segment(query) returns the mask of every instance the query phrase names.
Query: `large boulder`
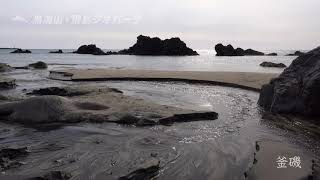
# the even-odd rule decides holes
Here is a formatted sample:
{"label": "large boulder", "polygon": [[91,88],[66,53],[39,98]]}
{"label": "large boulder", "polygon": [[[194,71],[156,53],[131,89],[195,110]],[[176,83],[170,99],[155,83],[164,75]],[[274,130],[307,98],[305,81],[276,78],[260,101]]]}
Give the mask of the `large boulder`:
{"label": "large boulder", "polygon": [[46,63],[41,61],[37,61],[39,62],[33,63],[28,65],[28,67],[36,69],[47,69],[47,67],[48,67]]}
{"label": "large boulder", "polygon": [[30,52],[32,51],[28,50],[17,49],[12,52],[10,53],[32,53]]}
{"label": "large boulder", "polygon": [[151,38],[147,36],[146,36],[141,35],[137,37],[137,42],[133,46],[128,49],[122,50],[118,53],[120,54],[137,55],[153,55],[162,56],[160,55],[169,56],[185,56],[200,55],[195,51],[186,46],[186,44],[178,38],[174,38],[162,40],[161,39],[157,37]]}
{"label": "large boulder", "polygon": [[277,78],[273,79],[270,83],[263,86],[261,91],[259,100],[258,104],[267,110],[272,112],[279,113],[292,113],[305,115],[310,116],[320,116],[320,47],[319,47],[295,59],[289,67]]}
{"label": "large boulder", "polygon": [[225,46],[222,44],[220,43],[215,46],[216,54],[217,52],[216,56],[263,56],[264,54],[264,53],[251,49],[244,50],[241,48],[236,48],[235,50],[233,46],[229,44],[230,45]]}
{"label": "large boulder", "polygon": [[284,68],[287,66],[285,64],[281,63],[266,62],[264,62],[260,64],[260,66],[265,67],[273,67],[280,68]]}
{"label": "large boulder", "polygon": [[94,44],[89,44],[91,45],[83,45],[78,48],[77,51],[73,52],[75,53],[80,54],[85,54],[100,55],[107,55],[104,51],[99,48]]}

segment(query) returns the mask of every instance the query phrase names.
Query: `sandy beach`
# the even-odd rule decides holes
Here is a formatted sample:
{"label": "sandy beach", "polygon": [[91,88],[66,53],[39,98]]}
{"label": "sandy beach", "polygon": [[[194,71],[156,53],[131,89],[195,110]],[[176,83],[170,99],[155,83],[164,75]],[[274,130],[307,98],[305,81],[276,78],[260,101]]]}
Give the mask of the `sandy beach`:
{"label": "sandy beach", "polygon": [[179,81],[191,83],[200,83],[217,85],[221,85],[231,87],[236,87],[245,89],[250,90],[259,91],[262,85],[267,83],[273,78],[277,77],[279,74],[269,73],[263,73],[241,72],[215,72],[193,71],[166,71],[144,70],[126,70],[104,69],[67,69],[69,70],[50,71],[50,78],[55,79],[61,80],[84,81],[95,81],[118,80],[132,80],[155,81]]}

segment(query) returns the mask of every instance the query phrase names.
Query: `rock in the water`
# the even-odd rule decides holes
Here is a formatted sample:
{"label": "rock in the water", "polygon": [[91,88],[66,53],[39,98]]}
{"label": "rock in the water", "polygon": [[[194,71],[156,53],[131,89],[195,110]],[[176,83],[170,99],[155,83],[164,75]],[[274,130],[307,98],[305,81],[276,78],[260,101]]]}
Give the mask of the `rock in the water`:
{"label": "rock in the water", "polygon": [[319,47],[295,59],[289,67],[285,69],[283,73],[277,78],[273,79],[270,83],[263,86],[261,91],[260,96],[258,103],[267,110],[272,112],[281,113],[296,113],[305,115],[310,116],[320,116],[320,47]]}
{"label": "rock in the water", "polygon": [[79,54],[85,54],[100,55],[106,55],[108,54],[104,52],[104,51],[97,47],[96,46],[95,44],[92,44],[88,45],[83,45],[78,48],[77,51],[73,52]]}
{"label": "rock in the water", "polygon": [[248,49],[244,51],[245,56],[264,56],[264,53],[251,49]]}
{"label": "rock in the water", "polygon": [[286,55],[289,56],[300,56],[306,54],[300,51],[295,51],[295,53]]}
{"label": "rock in the water", "polygon": [[200,55],[195,51],[186,46],[186,44],[178,38],[174,38],[162,40],[161,39],[157,37],[151,38],[147,36],[145,36],[141,35],[137,37],[137,42],[133,46],[128,49],[123,50],[119,52],[119,54],[138,55],[144,55],[165,56],[185,56]]}
{"label": "rock in the water", "polygon": [[46,88],[42,88],[37,90],[33,90],[32,92],[26,94],[31,95],[50,95],[65,96],[69,97],[76,96],[84,95],[89,93],[89,91],[73,89],[72,88],[60,87],[50,87]]}
{"label": "rock in the water", "polygon": [[260,66],[265,67],[270,67],[285,68],[286,66],[286,65],[282,63],[278,63],[268,62],[264,62],[260,64]]}
{"label": "rock in the water", "polygon": [[234,49],[234,47],[233,46],[229,44],[230,45],[225,46],[220,43],[215,46],[215,49],[217,53],[216,56],[251,56],[249,55],[256,56],[263,56],[264,54],[264,53],[254,50],[250,49],[244,50],[241,48]]}
{"label": "rock in the water", "polygon": [[17,50],[15,50],[12,52],[10,53],[33,53],[29,50],[15,49]]}
{"label": "rock in the water", "polygon": [[276,53],[270,53],[265,55],[269,56],[278,56],[278,54]]}
{"label": "rock in the water", "polygon": [[141,167],[125,176],[119,178],[118,180],[148,180],[152,179],[159,174],[160,166],[160,161],[155,159],[153,159],[147,162],[142,165],[141,166]]}
{"label": "rock in the water", "polygon": [[0,77],[0,89],[11,89],[16,87],[15,79],[10,78],[6,78]]}
{"label": "rock in the water", "polygon": [[47,69],[48,65],[47,67],[47,64],[41,61],[38,61],[38,62],[30,64],[27,66],[35,69]]}
{"label": "rock in the water", "polygon": [[5,170],[11,169],[12,168],[16,168],[22,165],[23,164],[16,160],[19,158],[21,158],[26,156],[30,153],[27,150],[27,148],[20,148],[16,149],[10,148],[5,148],[0,150],[0,167],[2,171]]}
{"label": "rock in the water", "polygon": [[48,53],[58,54],[62,54],[64,52],[60,49],[56,51],[51,51]]}
{"label": "rock in the water", "polygon": [[4,63],[0,63],[0,73],[3,72],[7,72],[12,70],[14,69],[10,66]]}

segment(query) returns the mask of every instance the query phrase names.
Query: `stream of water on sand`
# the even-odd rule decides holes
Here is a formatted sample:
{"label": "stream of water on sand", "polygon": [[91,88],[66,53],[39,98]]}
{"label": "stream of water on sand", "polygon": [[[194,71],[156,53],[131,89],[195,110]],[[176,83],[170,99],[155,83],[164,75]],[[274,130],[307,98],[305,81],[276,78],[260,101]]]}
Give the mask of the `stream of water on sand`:
{"label": "stream of water on sand", "polygon": [[[81,123],[50,130],[34,129],[18,125],[0,123],[0,147],[21,147],[28,146],[32,153],[24,160],[26,164],[17,169],[11,170],[4,175],[0,175],[8,179],[18,179],[26,175],[31,175],[54,170],[63,170],[68,171],[75,175],[72,179],[115,179],[132,171],[138,166],[151,158],[155,157],[161,161],[161,169],[158,179],[242,179],[249,174],[243,175],[253,166],[254,156],[257,150],[256,142],[261,143],[262,150],[262,159],[267,158],[271,160],[268,162],[258,159],[258,164],[265,165],[257,168],[250,179],[275,179],[287,170],[280,171],[277,167],[276,159],[282,154],[272,153],[277,151],[301,156],[303,166],[302,170],[292,168],[287,171],[301,172],[299,178],[304,178],[310,173],[311,159],[318,159],[319,142],[305,137],[296,133],[282,130],[265,121],[261,117],[261,113],[257,105],[258,93],[234,88],[178,83],[138,82],[127,82],[114,81],[110,82],[81,82],[89,86],[108,87],[118,88],[128,95],[163,104],[187,109],[215,111],[219,113],[219,119],[214,121],[208,121],[174,124],[173,126],[137,127],[124,126],[107,123],[98,124],[86,123]],[[15,97],[22,96],[27,92],[40,87],[75,85],[80,83],[63,82],[46,79],[47,71],[14,71],[7,75],[16,78],[19,85],[15,90],[6,91],[2,92]],[[268,177],[263,176],[261,169],[268,173]]]}

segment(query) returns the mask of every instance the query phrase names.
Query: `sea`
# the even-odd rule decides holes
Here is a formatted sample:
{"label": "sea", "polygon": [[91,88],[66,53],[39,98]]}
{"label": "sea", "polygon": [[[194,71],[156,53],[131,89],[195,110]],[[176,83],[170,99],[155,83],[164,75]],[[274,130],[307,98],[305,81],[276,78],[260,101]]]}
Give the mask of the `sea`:
{"label": "sea", "polygon": [[270,52],[274,52],[278,53],[278,56],[252,56],[230,57],[217,57],[214,50],[196,50],[201,55],[197,56],[149,56],[115,55],[101,56],[73,54],[74,49],[62,49],[66,53],[60,54],[51,54],[47,53],[55,49],[30,49],[33,54],[10,54],[11,49],[0,49],[0,63],[6,63],[12,66],[23,66],[38,61],[42,61],[49,64],[49,69],[52,70],[70,68],[86,69],[91,68],[105,68],[128,69],[160,70],[185,71],[223,71],[246,72],[280,73],[283,69],[275,68],[264,68],[259,66],[260,63],[267,61],[282,63],[289,65],[297,57],[293,56],[286,56],[286,54],[292,53],[295,51],[289,50],[265,51],[266,53]]}

